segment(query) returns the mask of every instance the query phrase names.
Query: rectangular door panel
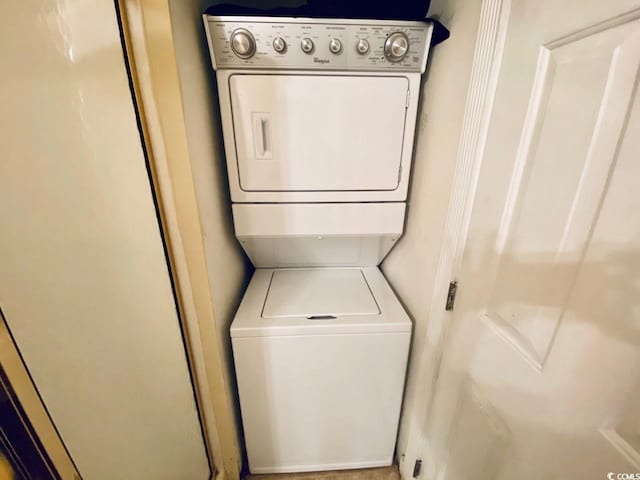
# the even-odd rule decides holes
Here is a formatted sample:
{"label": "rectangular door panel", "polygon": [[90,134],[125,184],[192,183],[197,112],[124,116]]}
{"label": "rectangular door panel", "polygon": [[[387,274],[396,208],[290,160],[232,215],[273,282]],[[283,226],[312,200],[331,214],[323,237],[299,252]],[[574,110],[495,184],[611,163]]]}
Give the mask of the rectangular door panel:
{"label": "rectangular door panel", "polygon": [[324,75],[250,75],[234,74],[229,79],[237,167],[241,190],[257,192],[333,191],[391,191],[398,188],[405,127],[406,103],[409,83],[406,77],[376,77]]}
{"label": "rectangular door panel", "polygon": [[[626,123],[627,112],[635,89],[640,57],[637,47],[639,21],[609,23],[577,32],[541,47],[529,111],[525,121],[499,235],[499,257],[493,292],[486,315],[501,331],[537,368],[541,369],[562,315],[592,229]],[[552,259],[544,261],[544,268],[538,265],[551,254]]]}

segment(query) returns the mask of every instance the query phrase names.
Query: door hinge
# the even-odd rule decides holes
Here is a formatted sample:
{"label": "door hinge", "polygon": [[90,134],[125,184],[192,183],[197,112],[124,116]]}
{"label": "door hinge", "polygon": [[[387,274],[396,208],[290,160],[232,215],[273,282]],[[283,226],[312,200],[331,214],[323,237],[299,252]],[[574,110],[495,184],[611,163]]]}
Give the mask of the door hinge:
{"label": "door hinge", "polygon": [[410,97],[410,90],[407,90],[406,96],[405,109],[408,109],[409,105]]}
{"label": "door hinge", "polygon": [[412,473],[413,478],[417,478],[420,474],[422,465],[422,461],[421,459],[417,459],[415,462],[413,470],[413,475]]}
{"label": "door hinge", "polygon": [[446,311],[451,311],[453,310],[457,292],[458,285],[456,280],[452,282],[450,282],[448,291],[447,296],[445,308]]}

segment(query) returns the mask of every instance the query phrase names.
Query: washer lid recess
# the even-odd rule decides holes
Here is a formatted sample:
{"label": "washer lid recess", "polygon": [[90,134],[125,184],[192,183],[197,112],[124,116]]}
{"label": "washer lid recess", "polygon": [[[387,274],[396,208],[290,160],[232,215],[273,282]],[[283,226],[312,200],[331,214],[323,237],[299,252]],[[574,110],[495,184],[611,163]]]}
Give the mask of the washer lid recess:
{"label": "washer lid recess", "polygon": [[311,319],[322,319],[322,317],[340,317],[358,315],[379,315],[380,311],[364,275],[360,269],[297,269],[293,270],[277,270],[272,273],[271,281],[262,313],[262,318],[304,317]]}
{"label": "washer lid recess", "polygon": [[352,267],[325,267],[321,268],[275,269],[256,269],[232,323],[230,333],[233,338],[250,337],[273,337],[315,335],[397,333],[410,335],[412,327],[411,321],[394,293],[377,267],[356,268]]}

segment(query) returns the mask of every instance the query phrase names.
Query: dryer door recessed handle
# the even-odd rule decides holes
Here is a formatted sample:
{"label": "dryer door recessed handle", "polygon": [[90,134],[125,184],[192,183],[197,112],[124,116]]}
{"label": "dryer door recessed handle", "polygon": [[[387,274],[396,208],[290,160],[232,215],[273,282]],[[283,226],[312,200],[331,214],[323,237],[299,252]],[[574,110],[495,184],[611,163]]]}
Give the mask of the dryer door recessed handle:
{"label": "dryer door recessed handle", "polygon": [[337,317],[332,315],[310,315],[312,316],[307,316],[307,319],[314,320],[324,320],[337,319]]}
{"label": "dryer door recessed handle", "polygon": [[252,115],[253,133],[255,157],[257,159],[272,159],[271,139],[270,114],[266,113],[254,112]]}

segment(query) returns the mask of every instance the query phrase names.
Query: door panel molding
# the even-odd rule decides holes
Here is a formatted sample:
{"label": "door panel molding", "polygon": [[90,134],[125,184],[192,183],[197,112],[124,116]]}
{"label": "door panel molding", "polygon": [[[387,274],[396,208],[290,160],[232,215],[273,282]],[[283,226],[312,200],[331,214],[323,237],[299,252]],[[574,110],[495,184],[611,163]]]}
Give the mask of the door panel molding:
{"label": "door panel molding", "polygon": [[547,43],[546,47],[550,49],[554,49],[560,46],[577,41],[583,38],[588,37],[609,29],[632,22],[635,20],[640,19],[640,8],[638,9],[634,9],[606,20],[578,30],[567,35]]}
{"label": "door panel molding", "polygon": [[607,426],[600,429],[600,433],[636,470],[640,471],[640,404],[637,400],[640,390],[640,382],[637,382],[631,389],[626,392],[627,404],[625,408],[618,412],[618,417],[611,421]]}
{"label": "door panel molding", "polygon": [[[636,85],[640,54],[635,47],[640,40],[637,10],[630,13],[562,37],[541,47],[534,81],[495,248],[487,309],[481,316],[537,370],[541,372],[564,314],[567,302],[589,242],[581,242],[585,238],[590,239],[615,161],[617,148],[626,127],[628,115]],[[553,280],[531,278],[532,266],[521,262],[522,257],[531,257],[534,265],[536,256],[550,251],[555,252],[554,265]],[[581,95],[573,105],[565,98],[558,98],[553,93],[556,83],[568,78],[578,85],[596,87],[590,96]],[[573,127],[562,142],[567,145],[563,155],[554,155],[554,151],[563,150],[553,132],[573,119]],[[581,137],[590,132],[591,137],[585,152],[578,152],[571,145],[571,137]],[[541,213],[539,198],[549,197],[547,214]],[[528,195],[534,195],[537,186],[538,194],[527,204]],[[594,99],[593,106],[584,101],[584,97]],[[528,216],[535,218],[533,225],[527,225]],[[554,321],[541,322],[541,315]],[[509,302],[515,296],[524,302]],[[545,306],[533,308],[526,302]],[[598,82],[593,79],[598,72],[601,76]]]}
{"label": "door panel molding", "polygon": [[640,470],[640,452],[634,448],[634,446],[616,429],[601,429],[600,432],[605,439],[637,470]]}

